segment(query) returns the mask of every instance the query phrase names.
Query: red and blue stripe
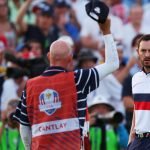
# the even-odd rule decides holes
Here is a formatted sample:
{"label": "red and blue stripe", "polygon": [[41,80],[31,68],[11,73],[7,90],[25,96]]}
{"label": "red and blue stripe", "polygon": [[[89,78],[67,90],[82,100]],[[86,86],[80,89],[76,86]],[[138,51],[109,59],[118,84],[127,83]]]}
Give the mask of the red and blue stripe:
{"label": "red and blue stripe", "polygon": [[141,93],[137,94],[133,94],[134,102],[135,106],[135,110],[150,110],[150,94],[148,93]]}

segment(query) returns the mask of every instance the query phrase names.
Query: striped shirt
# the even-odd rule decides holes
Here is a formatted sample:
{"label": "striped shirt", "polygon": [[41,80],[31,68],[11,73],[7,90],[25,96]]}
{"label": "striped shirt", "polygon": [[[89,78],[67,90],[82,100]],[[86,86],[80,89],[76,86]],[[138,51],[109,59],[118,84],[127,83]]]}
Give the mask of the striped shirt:
{"label": "striped shirt", "polygon": [[[87,94],[88,94],[94,90],[99,86],[99,76],[97,70],[98,69],[93,68],[91,69],[82,69],[74,71],[75,82],[77,91],[77,104],[78,114],[79,118],[80,128],[83,129],[85,118],[86,111],[87,105],[87,98],[86,100]],[[28,118],[26,102],[26,91],[23,91],[22,93],[21,100],[16,110],[14,117],[19,123],[26,126],[30,126],[30,124]],[[67,71],[60,67],[50,67],[41,75],[46,76],[52,76],[59,73]]]}
{"label": "striped shirt", "polygon": [[134,105],[135,123],[135,130],[137,134],[145,133],[146,132],[150,132],[150,120],[149,122],[150,116],[150,73],[148,74],[147,74],[143,71],[142,71],[135,74],[132,79],[132,91],[134,99]]}

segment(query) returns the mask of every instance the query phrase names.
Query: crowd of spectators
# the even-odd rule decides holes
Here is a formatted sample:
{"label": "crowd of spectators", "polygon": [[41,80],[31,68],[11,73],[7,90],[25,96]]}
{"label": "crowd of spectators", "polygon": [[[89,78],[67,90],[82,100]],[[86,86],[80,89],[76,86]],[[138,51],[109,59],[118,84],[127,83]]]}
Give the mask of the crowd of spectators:
{"label": "crowd of spectators", "polygon": [[[99,63],[103,63],[105,56],[102,32],[99,32],[98,24],[93,20],[87,16],[85,9],[85,5],[89,0],[1,0],[0,3],[0,143],[6,147],[12,149],[10,144],[17,142],[18,138],[15,140],[8,141],[9,137],[3,135],[4,129],[9,127],[8,120],[8,109],[9,105],[15,106],[17,100],[19,100],[22,92],[28,79],[40,75],[49,65],[47,59],[47,53],[52,42],[58,39],[64,40],[71,45],[74,57],[74,68],[69,68],[72,70],[79,68],[87,69],[92,67]],[[136,53],[137,41],[142,35],[150,33],[150,18],[149,20],[150,12],[150,0],[103,0],[110,8],[109,16],[111,20],[111,31],[116,42],[120,63],[120,68],[115,72],[111,74],[102,80],[99,88],[88,96],[88,106],[92,105],[92,101],[98,96],[104,97],[115,110],[122,113],[124,117],[122,124],[125,126],[128,132],[130,128],[133,108],[133,103],[131,87],[131,81],[133,74],[140,70],[140,64]],[[7,143],[5,142],[4,138],[7,138]],[[124,140],[125,141],[124,146],[128,141]],[[113,149],[117,150],[118,147]],[[15,127],[18,128],[17,124]]]}

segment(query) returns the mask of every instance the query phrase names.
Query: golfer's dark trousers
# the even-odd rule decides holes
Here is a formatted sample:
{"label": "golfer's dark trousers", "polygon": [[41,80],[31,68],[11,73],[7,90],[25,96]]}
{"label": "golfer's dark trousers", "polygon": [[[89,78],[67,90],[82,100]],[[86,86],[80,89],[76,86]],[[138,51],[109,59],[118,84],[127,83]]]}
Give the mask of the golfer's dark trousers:
{"label": "golfer's dark trousers", "polygon": [[150,137],[142,137],[144,138],[135,137],[134,141],[132,142],[128,145],[127,150],[150,150]]}

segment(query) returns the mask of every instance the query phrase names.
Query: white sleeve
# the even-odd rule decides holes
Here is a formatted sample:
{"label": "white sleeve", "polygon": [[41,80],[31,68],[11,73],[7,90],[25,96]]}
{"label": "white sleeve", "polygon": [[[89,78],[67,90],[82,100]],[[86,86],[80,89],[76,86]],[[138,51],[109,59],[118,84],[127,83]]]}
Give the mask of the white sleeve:
{"label": "white sleeve", "polygon": [[31,130],[32,129],[28,126],[25,126],[20,124],[20,132],[21,138],[25,147],[25,150],[30,150],[31,142],[32,135]]}
{"label": "white sleeve", "polygon": [[117,50],[116,45],[113,38],[111,34],[107,34],[109,35],[104,35],[105,51],[105,63],[103,64],[97,65],[95,68],[97,69],[99,76],[99,77],[101,81],[104,77],[113,72],[119,68],[119,61],[118,54]]}

